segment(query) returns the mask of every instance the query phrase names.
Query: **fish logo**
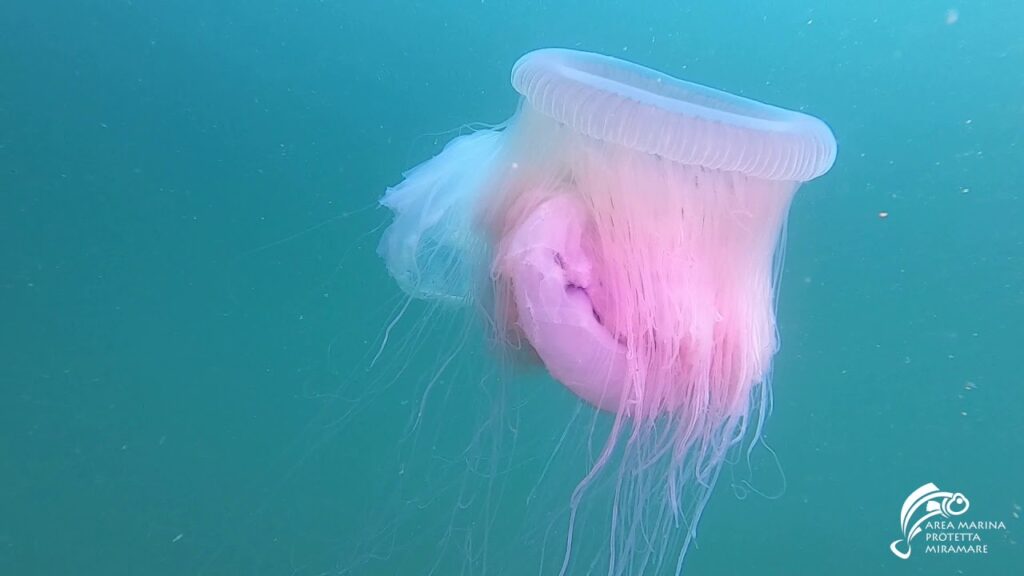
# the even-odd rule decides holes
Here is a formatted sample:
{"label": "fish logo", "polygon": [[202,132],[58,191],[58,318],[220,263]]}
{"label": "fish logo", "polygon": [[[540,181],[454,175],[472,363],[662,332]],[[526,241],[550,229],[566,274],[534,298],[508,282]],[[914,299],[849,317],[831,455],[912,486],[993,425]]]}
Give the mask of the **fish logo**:
{"label": "fish logo", "polygon": [[[938,515],[948,518],[964,514],[970,506],[968,499],[961,493],[942,491],[933,483],[927,483],[910,494],[904,502],[901,512],[901,526],[903,537],[891,543],[890,548],[893,554],[902,559],[907,559],[911,554],[911,542],[922,530],[922,525],[928,520]],[[911,522],[923,506],[924,511],[912,525]],[[905,549],[901,549],[901,545],[905,545]]]}

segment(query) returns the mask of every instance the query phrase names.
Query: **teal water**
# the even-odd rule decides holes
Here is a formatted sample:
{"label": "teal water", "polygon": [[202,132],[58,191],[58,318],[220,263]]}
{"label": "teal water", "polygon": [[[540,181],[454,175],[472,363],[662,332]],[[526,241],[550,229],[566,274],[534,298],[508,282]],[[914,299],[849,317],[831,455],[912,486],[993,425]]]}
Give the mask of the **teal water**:
{"label": "teal water", "polygon": [[[765,497],[734,488],[726,471],[705,514],[684,574],[1023,574],[1024,391],[1018,365],[1024,340],[1024,100],[1024,5],[1013,1],[858,3],[442,1],[429,2],[43,1],[0,5],[0,394],[0,574],[291,575],[340,574],[551,574],[560,565],[567,498],[586,465],[591,414],[543,376],[506,378],[494,371],[482,337],[455,317],[413,303],[380,345],[403,300],[374,252],[388,214],[374,203],[410,167],[436,153],[465,123],[503,121],[516,107],[507,72],[520,54],[545,45],[578,48],[624,57],[675,75],[820,116],[836,131],[840,157],[830,174],[803,187],[790,212],[788,248],[779,308],[782,347],[775,364],[775,409],[766,427],[766,449],[754,456],[750,478]],[[903,499],[926,481],[970,497],[969,519],[1004,521],[1006,529],[984,533],[988,555],[891,555]],[[599,537],[608,525],[595,513],[583,530]],[[544,468],[567,430],[558,462]]]}

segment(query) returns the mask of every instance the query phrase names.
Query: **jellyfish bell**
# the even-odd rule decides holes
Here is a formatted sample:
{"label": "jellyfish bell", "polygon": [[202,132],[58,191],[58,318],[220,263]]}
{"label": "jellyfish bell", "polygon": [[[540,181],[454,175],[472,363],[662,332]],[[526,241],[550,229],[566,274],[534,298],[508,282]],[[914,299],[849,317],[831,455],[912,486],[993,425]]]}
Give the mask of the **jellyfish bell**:
{"label": "jellyfish bell", "polygon": [[524,55],[512,69],[512,85],[522,95],[518,112],[502,127],[456,138],[442,153],[406,175],[382,200],[396,215],[379,248],[392,276],[411,297],[464,304],[485,304],[498,340],[529,346],[553,378],[590,405],[615,417],[602,453],[573,495],[563,574],[569,566],[575,511],[591,479],[608,465],[617,446],[622,447],[609,541],[609,574],[636,573],[665,562],[667,544],[656,545],[638,534],[670,534],[672,526],[686,526],[677,554],[677,571],[726,454],[752,430],[758,435],[766,410],[771,363],[778,346],[774,307],[780,245],[790,201],[801,183],[828,172],[837,151],[831,131],[818,119],[684,81],[605,55],[547,48]]}

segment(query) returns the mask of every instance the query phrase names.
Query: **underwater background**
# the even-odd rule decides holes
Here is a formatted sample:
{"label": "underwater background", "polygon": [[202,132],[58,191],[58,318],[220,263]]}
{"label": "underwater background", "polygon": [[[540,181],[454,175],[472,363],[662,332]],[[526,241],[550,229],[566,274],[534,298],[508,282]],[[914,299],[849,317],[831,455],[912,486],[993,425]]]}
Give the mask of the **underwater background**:
{"label": "underwater background", "polygon": [[[787,251],[778,312],[782,342],[774,373],[775,403],[762,448],[733,482],[727,467],[705,513],[684,574],[1023,574],[1024,352],[1024,4],[1011,0],[956,2],[640,2],[511,0],[461,1],[38,1],[0,4],[0,575],[101,574],[105,575],[550,574],[535,557],[543,540],[560,563],[565,506],[587,460],[587,438],[561,438],[580,403],[541,374],[505,379],[481,333],[447,311],[405,302],[375,252],[389,213],[375,204],[385,189],[476,121],[495,125],[513,113],[518,97],[507,81],[512,63],[530,49],[557,46],[600,52],[825,119],[835,132],[840,154],[831,173],[800,188],[790,212]],[[985,533],[989,554],[892,556],[904,497],[926,482],[969,496],[971,520],[1002,520],[1007,528]],[[579,459],[545,468],[560,441]],[[607,528],[595,514],[584,528],[598,535]]]}

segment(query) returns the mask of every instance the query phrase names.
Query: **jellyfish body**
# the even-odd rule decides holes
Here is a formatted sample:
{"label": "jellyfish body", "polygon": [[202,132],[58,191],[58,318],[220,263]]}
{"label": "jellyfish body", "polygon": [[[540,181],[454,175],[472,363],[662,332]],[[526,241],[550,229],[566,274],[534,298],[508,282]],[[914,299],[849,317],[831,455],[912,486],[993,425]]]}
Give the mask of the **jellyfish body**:
{"label": "jellyfish body", "polygon": [[[624,446],[619,464],[608,562],[610,574],[645,573],[675,557],[677,570],[726,453],[752,430],[757,434],[767,409],[771,363],[778,346],[774,301],[778,270],[777,252],[791,199],[799,184],[827,172],[835,158],[835,141],[828,127],[817,119],[683,81],[611,57],[550,48],[526,54],[513,68],[512,84],[522,97],[518,112],[503,127],[457,138],[439,155],[413,171],[381,201],[397,214],[380,247],[391,273],[410,296],[464,304],[486,302],[499,341],[526,343],[553,377],[585,402],[615,416],[611,435],[589,475],[581,481],[571,503],[574,512],[590,480],[609,463],[617,444]],[[650,542],[685,525],[676,556]],[[564,571],[569,567],[573,522],[571,518]]]}

